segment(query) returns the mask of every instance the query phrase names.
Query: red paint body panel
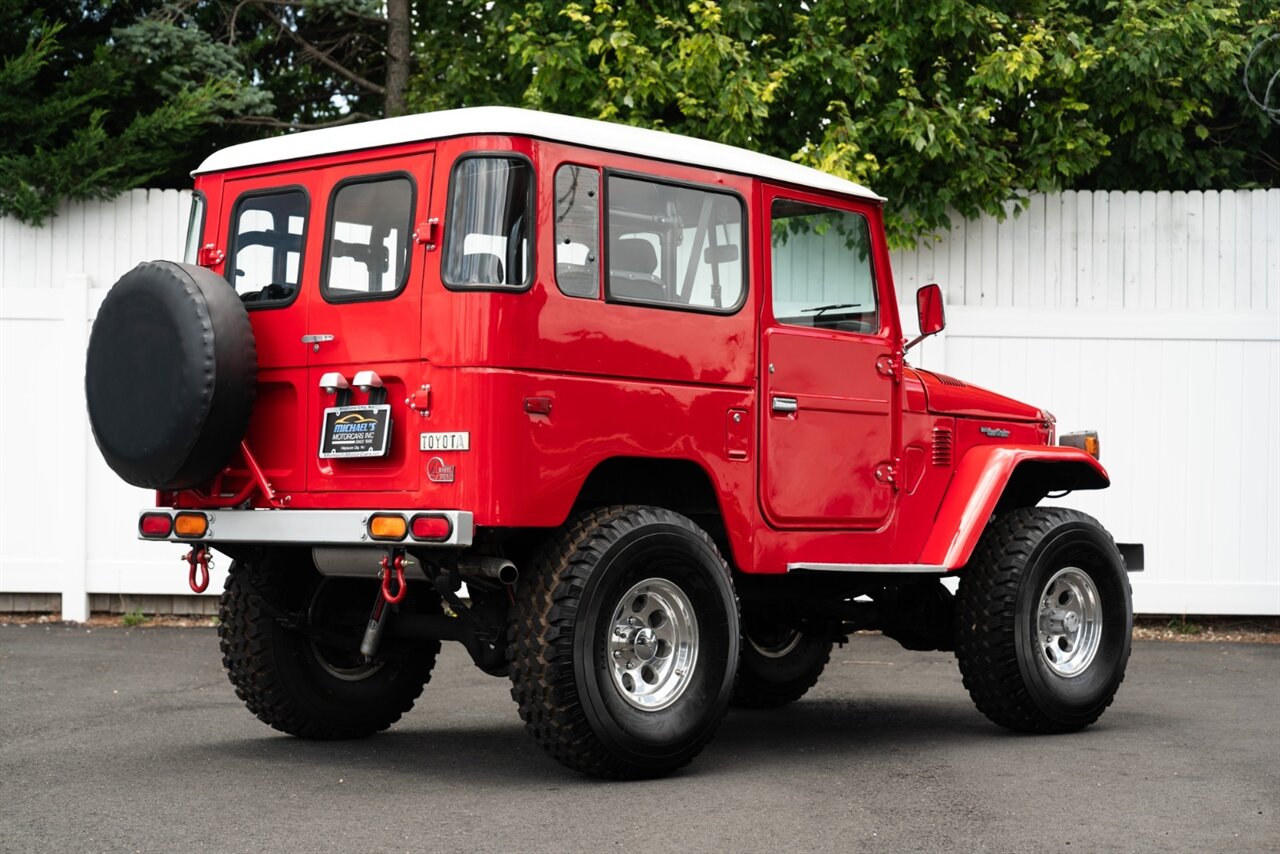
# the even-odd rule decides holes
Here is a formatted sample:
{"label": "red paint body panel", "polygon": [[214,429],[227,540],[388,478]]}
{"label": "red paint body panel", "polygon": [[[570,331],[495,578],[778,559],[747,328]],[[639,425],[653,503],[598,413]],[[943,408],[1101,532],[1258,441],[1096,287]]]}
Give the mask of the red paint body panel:
{"label": "red paint body panel", "polygon": [[[866,199],[773,184],[748,176],[515,136],[457,137],[198,176],[208,207],[202,243],[228,248],[231,210],[242,192],[299,185],[307,191],[310,207],[300,295],[291,305],[251,309],[259,356],[260,394],[246,442],[289,509],[448,509],[470,511],[479,529],[553,528],[564,522],[590,473],[611,459],[642,458],[691,462],[707,474],[723,518],[732,563],[744,573],[783,573],[796,562],[962,565],[1016,465],[1030,460],[1090,466],[1103,486],[1107,475],[1096,462],[1076,450],[1047,447],[1049,427],[1041,410],[974,387],[949,385],[931,373],[902,366],[902,336],[880,205]],[[612,302],[600,297],[567,297],[556,284],[554,172],[564,162],[599,169],[602,189],[610,171],[735,194],[743,202],[747,293],[741,309],[723,314]],[[856,212],[869,221],[881,329],[867,334],[783,325],[774,318],[770,295],[770,205],[778,197]],[[536,174],[533,284],[526,290],[450,290],[441,277],[450,175],[459,156],[510,152],[531,161]],[[330,195],[342,180],[389,172],[407,172],[416,183],[414,225],[438,219],[434,244],[410,243],[407,286],[393,299],[337,304],[324,301],[319,287]],[[375,370],[386,385],[392,418],[390,453],[384,458],[319,460],[322,412],[334,399],[318,386],[324,372],[339,371],[349,380],[360,370]],[[469,433],[469,449],[422,452],[421,433]],[[238,460],[225,474],[221,491],[232,494],[249,481]],[[173,506],[199,506],[194,492],[158,499]],[[309,333],[335,336],[316,350],[300,340]],[[795,399],[795,413],[774,412],[774,397]],[[452,480],[427,477],[432,470],[452,469]],[[982,434],[982,426],[1010,431],[1004,438]],[[416,392],[426,411],[410,408],[407,399]]]}
{"label": "red paint body panel", "polygon": [[918,562],[958,569],[967,561],[998,502],[1009,479],[1018,465],[1031,461],[1081,467],[1092,474],[1080,488],[1105,488],[1111,480],[1098,460],[1077,449],[1054,446],[1026,446],[992,445],[970,449],[960,462],[940,508]]}
{"label": "red paint body panel", "polygon": [[950,377],[919,369],[917,373],[924,386],[929,411],[965,417],[1025,421],[1042,421],[1046,417],[1040,409]]}

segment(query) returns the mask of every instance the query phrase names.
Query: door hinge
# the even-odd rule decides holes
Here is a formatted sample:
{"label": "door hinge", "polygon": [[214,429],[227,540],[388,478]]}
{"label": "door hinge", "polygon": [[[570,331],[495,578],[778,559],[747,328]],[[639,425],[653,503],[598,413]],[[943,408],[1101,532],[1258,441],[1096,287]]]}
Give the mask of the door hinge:
{"label": "door hinge", "polygon": [[897,476],[899,470],[900,460],[896,458],[894,460],[883,462],[877,466],[874,473],[877,481],[891,485],[895,491],[900,489]]}
{"label": "door hinge", "polygon": [[423,222],[418,224],[413,234],[413,238],[416,243],[425,244],[427,251],[433,251],[436,247],[436,235],[439,224],[439,218],[433,217]]}
{"label": "door hinge", "polygon": [[430,417],[430,408],[431,386],[428,384],[423,384],[408,397],[406,398],[405,402],[407,406],[411,411],[415,411],[422,417]]}
{"label": "door hinge", "polygon": [[221,264],[225,257],[224,251],[212,243],[201,246],[197,253],[197,265],[202,267],[211,268]]}
{"label": "door hinge", "polygon": [[902,369],[902,360],[898,356],[887,354],[883,354],[876,359],[875,366],[877,373],[887,378],[891,378],[895,382],[900,382],[903,376]]}

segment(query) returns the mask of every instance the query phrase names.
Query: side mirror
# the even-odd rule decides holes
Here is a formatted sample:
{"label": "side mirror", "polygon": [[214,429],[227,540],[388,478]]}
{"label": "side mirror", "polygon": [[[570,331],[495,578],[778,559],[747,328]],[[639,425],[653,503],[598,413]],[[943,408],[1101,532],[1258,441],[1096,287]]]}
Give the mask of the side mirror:
{"label": "side mirror", "polygon": [[941,288],[938,284],[932,283],[917,289],[917,305],[920,334],[905,347],[907,351],[926,337],[936,334],[945,328],[945,320]]}

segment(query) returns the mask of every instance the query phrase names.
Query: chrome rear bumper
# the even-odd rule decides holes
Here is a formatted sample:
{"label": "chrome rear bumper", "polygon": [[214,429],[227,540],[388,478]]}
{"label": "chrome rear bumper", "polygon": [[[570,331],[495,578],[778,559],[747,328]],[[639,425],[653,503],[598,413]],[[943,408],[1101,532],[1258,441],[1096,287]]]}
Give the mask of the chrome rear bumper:
{"label": "chrome rear bumper", "polygon": [[[138,539],[151,541],[221,543],[245,543],[314,545],[343,545],[441,547],[466,547],[472,545],[474,534],[473,514],[467,511],[449,510],[279,510],[275,509],[190,511],[158,508],[140,511]],[[408,522],[420,513],[449,519],[452,529],[447,539],[415,540],[410,532],[401,540],[373,539],[367,527],[372,515],[399,514]],[[141,517],[167,514],[171,521],[180,513],[201,513],[209,520],[205,535],[194,537],[176,535],[171,524],[167,535],[143,535]]]}

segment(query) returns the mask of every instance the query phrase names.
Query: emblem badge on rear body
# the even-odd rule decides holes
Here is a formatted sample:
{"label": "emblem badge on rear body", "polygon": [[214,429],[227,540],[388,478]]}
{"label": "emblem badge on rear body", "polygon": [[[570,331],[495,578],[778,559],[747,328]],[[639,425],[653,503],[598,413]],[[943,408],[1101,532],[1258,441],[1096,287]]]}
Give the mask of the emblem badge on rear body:
{"label": "emblem badge on rear body", "polygon": [[1006,438],[1010,435],[1010,431],[1006,429],[984,426],[979,428],[980,432],[989,437],[998,438]]}
{"label": "emblem badge on rear body", "polygon": [[436,483],[452,483],[455,479],[455,465],[446,465],[440,457],[433,457],[428,460],[426,468],[426,473],[429,480]]}

